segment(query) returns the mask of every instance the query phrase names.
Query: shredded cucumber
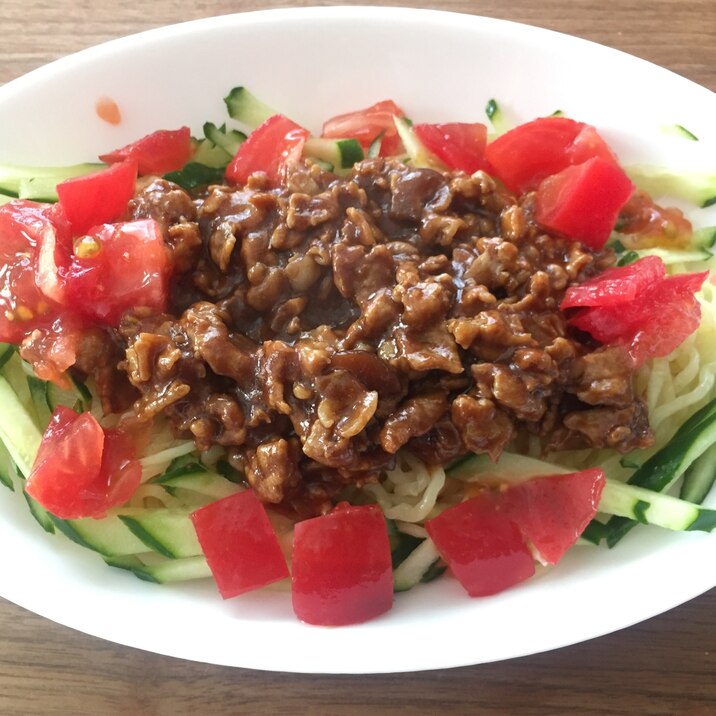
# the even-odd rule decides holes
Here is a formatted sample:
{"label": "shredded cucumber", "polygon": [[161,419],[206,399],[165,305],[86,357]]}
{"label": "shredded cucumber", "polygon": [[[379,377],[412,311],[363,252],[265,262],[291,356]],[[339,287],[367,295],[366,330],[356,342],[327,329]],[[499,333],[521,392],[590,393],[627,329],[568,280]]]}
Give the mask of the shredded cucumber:
{"label": "shredded cucumber", "polygon": [[274,109],[260,100],[245,87],[241,86],[232,89],[224,99],[230,117],[235,120],[240,122],[249,128],[253,130],[270,117],[278,113]]}
{"label": "shredded cucumber", "polygon": [[0,438],[23,475],[29,475],[41,441],[42,436],[35,419],[28,411],[27,406],[23,404],[5,377],[0,376]]}
{"label": "shredded cucumber", "polygon": [[145,563],[140,556],[130,555],[129,556],[111,557],[105,558],[105,562],[110,566],[130,571],[137,577],[145,581],[162,584],[208,578],[213,576],[204,556],[198,556],[152,563]]}
{"label": "shredded cucumber", "polygon": [[680,174],[661,167],[643,164],[626,167],[627,174],[638,187],[656,198],[666,196],[672,196],[681,198],[703,208],[710,206],[716,202],[716,174],[711,174],[696,172],[687,172]]}
{"label": "shredded cucumber", "polygon": [[86,163],[62,167],[38,167],[5,165],[0,167],[0,190],[4,195],[43,201],[57,201],[57,194],[55,188],[58,183],[67,179],[95,172],[106,166],[102,164],[91,164]]}

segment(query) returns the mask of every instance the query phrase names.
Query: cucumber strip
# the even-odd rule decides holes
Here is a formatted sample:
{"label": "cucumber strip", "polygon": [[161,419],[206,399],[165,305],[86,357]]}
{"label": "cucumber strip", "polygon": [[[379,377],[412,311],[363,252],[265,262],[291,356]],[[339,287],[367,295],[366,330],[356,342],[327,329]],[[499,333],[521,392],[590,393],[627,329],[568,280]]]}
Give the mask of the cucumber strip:
{"label": "cucumber strip", "polygon": [[85,386],[81,383],[71,378],[71,388],[67,390],[61,388],[54,383],[49,382],[45,383],[46,389],[46,401],[48,407],[51,413],[60,405],[66,406],[79,412],[83,412],[88,408],[91,401],[91,397]]}
{"label": "cucumber strip", "polygon": [[47,426],[51,418],[51,411],[49,406],[48,391],[48,383],[34,376],[28,376],[27,381],[30,393],[41,428]]}
{"label": "cucumber strip", "polygon": [[197,556],[151,564],[145,564],[138,556],[131,556],[113,557],[105,558],[105,562],[110,566],[130,571],[137,577],[145,581],[162,584],[186,581],[211,577],[212,573],[205,558],[201,556]]}
{"label": "cucumber strip", "polygon": [[319,159],[311,158],[311,161],[320,167],[323,171],[328,172],[334,172],[335,168],[333,164]]}
{"label": "cucumber strip", "polygon": [[4,367],[8,360],[12,357],[16,350],[15,346],[10,344],[0,343],[0,371]]}
{"label": "cucumber strip", "polygon": [[173,476],[168,478],[164,477],[156,481],[173,494],[173,490],[178,489],[192,491],[201,495],[215,499],[224,498],[242,491],[240,487],[217,474],[204,471]]}
{"label": "cucumber strip", "polygon": [[239,86],[232,89],[224,99],[227,107],[228,113],[231,118],[240,122],[253,130],[270,117],[278,113],[277,111],[264,103],[243,86]]}
{"label": "cucumber strip", "polygon": [[703,227],[694,231],[692,237],[691,245],[695,248],[703,248],[708,249],[713,247],[716,242],[716,227],[712,226],[713,227]]}
{"label": "cucumber strip", "polygon": [[712,531],[716,526],[716,510],[705,509],[683,500],[639,487],[614,481],[607,481],[600,500],[599,511],[609,514],[631,519],[644,524],[649,524],[676,531]]}
{"label": "cucumber strip", "polygon": [[28,376],[23,362],[18,353],[11,356],[2,369],[2,373],[33,420],[39,425],[39,421],[32,398],[28,382]]}
{"label": "cucumber strip", "polygon": [[364,159],[363,148],[356,139],[331,139],[312,137],[306,141],[303,151],[304,156],[332,164],[335,169],[350,169],[356,163]]}
{"label": "cucumber strip", "polygon": [[223,181],[224,171],[222,167],[216,168],[210,167],[200,163],[194,162],[188,162],[182,169],[165,174],[164,178],[180,186],[185,189],[190,190],[203,186],[220,183]]}
{"label": "cucumber strip", "polygon": [[42,435],[35,421],[34,417],[30,414],[4,376],[0,376],[0,437],[10,455],[22,474],[29,475],[42,438]]}
{"label": "cucumber strip", "polygon": [[375,158],[380,156],[380,152],[382,144],[382,140],[385,132],[380,132],[370,145],[367,151],[367,158]]}
{"label": "cucumber strip", "polygon": [[394,532],[389,533],[389,539],[391,546],[391,555],[392,569],[395,571],[414,551],[424,540],[399,532],[395,526],[393,520],[387,520],[388,525],[393,523]]}
{"label": "cucumber strip", "polygon": [[595,519],[593,519],[587,526],[580,536],[578,542],[594,545],[600,545],[601,540],[605,538],[605,524]]}
{"label": "cucumber strip", "polygon": [[[51,187],[52,196],[57,199],[55,188],[56,184],[66,179],[95,172],[105,167],[104,164],[85,163],[61,167],[38,167],[5,165],[0,167],[0,193],[19,195],[21,187],[24,181],[26,187],[33,186],[27,182],[37,182],[37,187],[42,189],[42,193]],[[33,196],[27,196],[24,198],[42,198]]]}
{"label": "cucumber strip", "polygon": [[394,580],[394,592],[408,591],[422,580],[440,557],[440,556],[432,540],[426,539],[414,549],[408,557],[395,569],[393,574]]}
{"label": "cucumber strip", "polygon": [[118,514],[119,518],[133,534],[143,542],[146,547],[166,557],[175,558],[189,557],[203,554],[190,518],[191,511],[187,510],[163,509],[139,510],[130,514]]}
{"label": "cucumber strip", "polygon": [[426,167],[440,170],[443,168],[440,162],[431,154],[426,149],[416,136],[411,124],[407,119],[400,117],[394,116],[393,120],[396,128],[409,159],[414,167]]}
{"label": "cucumber strip", "polygon": [[685,473],[680,491],[679,498],[697,504],[701,504],[710,492],[716,480],[716,444],[714,444],[689,467]]}
{"label": "cucumber strip", "polygon": [[0,442],[0,483],[9,489],[14,492],[15,488],[13,479],[14,467],[9,453],[2,442]]}
{"label": "cucumber strip", "polygon": [[195,151],[192,157],[192,161],[212,168],[224,168],[228,164],[232,157],[226,150],[207,139],[197,141]]}
{"label": "cucumber strip", "polygon": [[663,125],[661,128],[664,134],[670,135],[692,141],[699,141],[698,137],[682,125],[678,124],[671,125]]}
{"label": "cucumber strip", "polygon": [[0,205],[11,202],[18,197],[10,195],[4,193],[0,193]]}
{"label": "cucumber strip", "polygon": [[662,259],[664,265],[670,265],[679,263],[702,262],[713,258],[713,253],[706,248],[697,248],[690,250],[672,250],[655,248],[634,251],[638,259],[648,256],[656,256]]}
{"label": "cucumber strip", "polygon": [[209,471],[200,463],[196,461],[194,455],[186,455],[174,459],[167,468],[165,472],[152,479],[151,482],[161,483],[165,481],[169,481],[174,478],[189,474],[205,473]]}
{"label": "cucumber strip", "polygon": [[[668,489],[689,467],[699,457],[716,442],[716,398],[694,414],[679,428],[670,442],[645,462],[629,479],[628,483],[655,492],[662,492]],[[612,548],[638,523],[631,519],[615,516],[608,521],[605,527],[607,544]]]}
{"label": "cucumber strip", "polygon": [[215,145],[223,150],[228,156],[227,163],[236,153],[241,144],[248,138],[243,132],[233,129],[227,130],[225,125],[218,127],[210,122],[206,122],[203,126],[203,130],[206,138]]}
{"label": "cucumber strip", "polygon": [[43,529],[45,531],[51,534],[55,533],[55,526],[51,515],[35,500],[23,490],[23,494],[27,502],[29,510],[32,515],[38,523]]}
{"label": "cucumber strip", "polygon": [[102,519],[87,518],[68,520],[63,520],[54,516],[50,515],[50,519],[56,528],[72,541],[84,547],[97,552],[107,557],[131,555],[148,551],[146,544],[131,532],[118,516],[110,515]]}
{"label": "cucumber strip", "polygon": [[24,199],[42,202],[54,202],[58,201],[58,195],[56,190],[56,186],[59,182],[51,177],[34,177],[30,178],[23,178],[19,181],[17,193],[19,199]]}
{"label": "cucumber strip", "polygon": [[710,174],[695,172],[686,172],[682,174],[678,174],[662,167],[643,164],[625,168],[630,179],[641,189],[655,197],[669,195],[681,198],[703,208],[710,206],[716,202],[716,174]]}
{"label": "cucumber strip", "polygon": [[495,131],[498,135],[503,134],[509,130],[510,128],[503,111],[494,98],[491,98],[487,103],[485,107],[485,112]]}

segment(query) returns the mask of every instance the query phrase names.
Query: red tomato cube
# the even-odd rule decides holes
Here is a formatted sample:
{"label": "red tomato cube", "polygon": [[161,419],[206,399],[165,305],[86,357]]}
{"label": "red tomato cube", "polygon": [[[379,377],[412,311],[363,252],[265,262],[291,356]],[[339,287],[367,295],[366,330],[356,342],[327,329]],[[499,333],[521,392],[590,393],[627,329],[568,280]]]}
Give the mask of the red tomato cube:
{"label": "red tomato cube", "polygon": [[588,306],[603,306],[616,305],[636,298],[651,286],[663,278],[665,274],[665,267],[663,261],[657,256],[648,256],[625,266],[610,268],[592,279],[581,284],[569,287],[560,306],[562,310],[573,307]]}
{"label": "red tomato cube", "polygon": [[63,519],[74,519],[87,517],[102,518],[109,509],[126,502],[141,482],[141,467],[135,456],[134,444],[126,434],[116,430],[104,431],[90,412],[80,414],[61,405],[55,411],[45,432],[32,469],[25,486],[26,492],[52,514]]}
{"label": "red tomato cube", "polygon": [[394,117],[405,117],[403,110],[391,100],[383,100],[363,109],[350,112],[333,117],[325,122],[322,129],[322,137],[333,138],[353,138],[360,142],[364,149],[368,149],[377,138],[381,137],[380,151],[379,155],[385,157],[399,154],[403,149],[394,121]]}
{"label": "red tomato cube", "polygon": [[433,154],[445,164],[449,169],[458,170],[471,174],[485,166],[484,153],[486,143],[487,129],[485,125],[477,123],[447,123],[443,124],[415,124],[413,129],[417,137],[427,150]]}
{"label": "red tomato cube", "polygon": [[92,321],[108,325],[117,325],[123,313],[127,310],[139,307],[149,307],[160,313],[165,310],[168,297],[168,282],[171,269],[171,259],[159,226],[156,221],[150,219],[117,224],[108,224],[97,227],[76,246],[68,273],[66,290],[69,301],[84,316]]}
{"label": "red tomato cube", "polygon": [[51,325],[56,318],[60,309],[42,293],[36,282],[38,252],[44,236],[55,240],[55,229],[50,220],[47,206],[24,200],[14,200],[0,206],[0,342],[18,343],[35,328]]}
{"label": "red tomato cube", "polygon": [[605,483],[605,476],[601,469],[595,468],[576,473],[539,477],[511,486],[497,497],[501,507],[519,528],[524,538],[530,542],[545,562],[555,565],[569,548],[573,545],[597,512],[599,502]]}
{"label": "red tomato cube", "polygon": [[634,186],[621,168],[612,162],[596,157],[581,164],[569,167],[545,179],[538,187],[535,200],[535,216],[539,224],[548,229],[560,233],[593,249],[602,249],[614,227],[620,210],[626,203],[633,192]]}
{"label": "red tomato cube", "polygon": [[326,515],[300,522],[295,526],[292,565],[292,598],[294,611],[301,621],[316,625],[344,625],[364,622],[389,610],[392,606],[393,590],[391,555],[385,520],[381,510],[377,505],[342,507]]}
{"label": "red tomato cube", "polygon": [[699,326],[701,314],[700,304],[694,295],[700,288],[709,272],[669,276],[654,283],[633,300],[610,306],[598,306],[582,309],[569,320],[570,324],[583,331],[587,332],[595,339],[606,344],[622,344],[627,346],[636,366],[642,365],[647,359],[667,355],[680,345]]}
{"label": "red tomato cube", "polygon": [[181,169],[191,158],[192,148],[190,129],[186,126],[176,130],[158,130],[126,146],[109,153],[100,156],[100,160],[111,164],[129,159],[137,161],[139,175],[161,175]]}
{"label": "red tomato cube", "polygon": [[288,569],[276,535],[263,505],[250,489],[216,501],[199,509],[191,515],[198,539],[222,597],[228,599],[288,577]]}
{"label": "red tomato cube", "polygon": [[226,170],[225,175],[228,180],[237,184],[245,184],[251,174],[261,172],[266,174],[273,183],[279,182],[281,169],[287,162],[299,159],[309,132],[281,114],[271,117],[254,130],[240,146]]}
{"label": "red tomato cube", "polygon": [[610,163],[617,163],[616,157],[594,127],[563,117],[548,117],[536,119],[518,126],[493,140],[486,147],[485,156],[493,174],[502,180],[511,192],[522,193],[535,189],[542,180],[572,165],[583,163],[592,157],[600,157]]}
{"label": "red tomato cube", "polygon": [[452,572],[471,597],[488,596],[498,593],[531,577],[535,570],[533,557],[515,521],[499,509],[499,504],[491,494],[484,493],[444,511],[437,517],[426,522],[425,526],[438,551],[448,564]]}
{"label": "red tomato cube", "polygon": [[72,178],[59,183],[56,188],[60,204],[75,236],[86,233],[89,229],[100,224],[112,222],[121,216],[127,208],[127,204],[134,194],[137,175],[137,162],[131,159],[113,165],[106,169],[88,175]]}

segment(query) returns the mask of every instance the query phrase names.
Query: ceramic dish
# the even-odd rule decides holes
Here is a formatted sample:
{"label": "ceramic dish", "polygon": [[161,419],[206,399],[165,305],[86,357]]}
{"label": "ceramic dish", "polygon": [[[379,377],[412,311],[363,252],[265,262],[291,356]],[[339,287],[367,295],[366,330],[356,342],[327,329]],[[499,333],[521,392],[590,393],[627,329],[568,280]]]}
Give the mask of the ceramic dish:
{"label": "ceramic dish", "polygon": [[[240,83],[315,132],[325,117],[390,97],[421,121],[484,121],[484,103],[494,96],[512,120],[525,120],[558,110],[598,126],[625,161],[650,161],[680,167],[705,167],[706,156],[716,156],[716,95],[672,73],[616,51],[556,33],[502,21],[430,11],[370,8],[314,8],[250,13],[173,26],[115,41],[58,61],[0,88],[0,156],[4,163],[62,164],[86,161],[157,128],[189,124],[197,134],[205,120],[224,121],[223,95]],[[557,568],[498,597],[469,600],[455,580],[443,579],[397,596],[392,612],[365,625],[336,629],[310,627],[295,621],[287,593],[262,591],[223,603],[211,583],[160,587],[138,581],[131,574],[107,568],[96,555],[40,531],[19,497],[4,489],[0,493],[0,595],[54,621],[118,643],[197,661],[279,671],[365,673],[432,669],[499,660],[560,647],[620,629],[680,604],[716,585],[716,535],[676,534],[645,528],[633,532],[616,550],[575,548]],[[120,106],[124,121],[115,127],[97,118],[95,104],[99,96],[111,97]],[[659,127],[676,123],[686,126],[702,140],[694,144],[664,134]],[[697,223],[716,223],[713,211],[693,213]]]}

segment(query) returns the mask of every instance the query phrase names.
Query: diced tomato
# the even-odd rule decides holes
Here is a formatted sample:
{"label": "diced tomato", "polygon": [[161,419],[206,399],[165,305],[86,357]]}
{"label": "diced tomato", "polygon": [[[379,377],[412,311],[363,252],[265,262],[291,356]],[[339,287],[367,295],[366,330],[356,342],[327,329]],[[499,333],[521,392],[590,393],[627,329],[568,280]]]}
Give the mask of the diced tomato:
{"label": "diced tomato", "polygon": [[490,142],[485,149],[485,157],[493,172],[512,192],[521,193],[535,189],[543,179],[562,170],[571,165],[580,164],[594,157],[600,157],[606,162],[617,164],[616,157],[593,126],[562,117],[548,117],[534,120],[518,126]]}
{"label": "diced tomato", "polygon": [[527,579],[535,573],[534,560],[518,526],[512,518],[500,510],[498,501],[490,493],[481,493],[475,497],[447,509],[437,517],[426,522],[425,526],[439,553],[448,564],[452,572],[471,597],[488,596],[498,593]]}
{"label": "diced tomato", "polygon": [[161,175],[180,169],[190,160],[192,153],[191,133],[189,127],[182,127],[177,130],[158,130],[126,146],[100,156],[100,160],[112,164],[130,159],[137,161],[139,175]]}
{"label": "diced tomato", "polygon": [[123,313],[127,310],[138,307],[149,307],[160,313],[165,310],[168,296],[168,281],[171,268],[171,260],[159,226],[155,220],[140,220],[118,224],[108,224],[96,227],[86,236],[75,242],[75,249],[67,279],[67,292],[69,301],[84,316],[92,321],[109,325],[117,325]]}
{"label": "diced tomato", "polygon": [[69,266],[72,249],[72,231],[63,209],[59,203],[45,210],[48,222],[37,235],[37,247],[35,273],[35,281],[37,286],[46,297],[59,304],[66,304],[67,300],[66,291],[66,277]]}
{"label": "diced tomato", "polygon": [[228,599],[288,577],[289,572],[276,535],[264,507],[252,491],[248,490],[211,503],[194,512],[191,517],[201,546],[222,597]]}
{"label": "diced tomato", "polygon": [[636,366],[650,358],[668,355],[686,339],[699,325],[701,316],[700,305],[694,295],[700,288],[709,272],[669,276],[657,281],[635,299],[615,305],[584,308],[569,320],[570,324],[587,333],[600,342],[607,344],[622,344],[627,346]]}
{"label": "diced tomato", "polygon": [[60,204],[75,236],[86,233],[91,227],[114,221],[122,215],[134,193],[138,169],[136,160],[130,159],[117,163],[104,170],[87,175],[68,179],[56,185]]}
{"label": "diced tomato", "polygon": [[545,562],[555,565],[575,542],[596,514],[605,482],[604,472],[599,467],[570,474],[536,477],[510,487],[498,496],[501,508],[518,526],[524,538],[530,542]]}
{"label": "diced tomato", "polygon": [[90,412],[80,414],[61,405],[55,411],[45,432],[34,464],[25,486],[26,492],[54,515],[63,519],[74,519],[86,517],[102,518],[110,508],[126,502],[140,484],[141,468],[136,459],[133,442],[119,431],[104,431]]}
{"label": "diced tomato", "polygon": [[48,205],[18,200],[6,203],[0,207],[0,341],[18,344],[34,329],[49,326],[55,321],[61,310],[57,304],[42,293],[36,283],[38,244],[45,240],[55,240],[55,228],[50,220]]}
{"label": "diced tomato", "polygon": [[560,233],[593,249],[602,249],[613,229],[620,210],[631,196],[634,186],[621,168],[613,162],[596,157],[581,164],[568,167],[544,180],[537,189],[535,201],[535,218],[543,227]]}
{"label": "diced tomato", "polygon": [[379,155],[384,157],[397,155],[403,151],[402,143],[399,138],[393,117],[405,117],[404,111],[391,100],[383,100],[366,108],[335,116],[324,123],[321,136],[329,138],[355,138],[367,150],[376,139],[380,136],[381,142]]}
{"label": "diced tomato", "polygon": [[387,611],[392,607],[393,587],[390,548],[385,521],[381,509],[376,505],[346,507],[322,516],[299,522],[295,527],[292,566],[292,600],[295,613],[304,622],[319,625],[343,625],[363,622]]}
{"label": "diced tomato", "polygon": [[104,504],[106,499],[107,508],[124,504],[130,499],[140,484],[142,471],[141,465],[136,458],[136,443],[127,433],[117,429],[106,429],[105,434],[104,448],[100,473],[110,479],[101,485],[106,488],[106,495],[101,493],[101,498]]}
{"label": "diced tomato", "polygon": [[625,266],[610,268],[597,276],[581,284],[569,287],[560,306],[562,310],[569,308],[583,306],[605,306],[614,305],[637,298],[641,293],[663,278],[665,274],[665,267],[663,261],[657,256],[648,256]]}
{"label": "diced tomato", "polygon": [[484,154],[487,135],[487,129],[485,125],[477,123],[473,124],[465,123],[447,123],[443,124],[415,124],[413,129],[417,137],[424,146],[450,169],[463,171],[470,174],[485,167]]}
{"label": "diced tomato", "polygon": [[273,183],[279,182],[282,167],[288,163],[299,159],[309,132],[283,115],[278,114],[271,117],[254,130],[240,146],[236,154],[228,166],[225,175],[228,180],[237,184],[245,184],[251,174],[264,172]]}

